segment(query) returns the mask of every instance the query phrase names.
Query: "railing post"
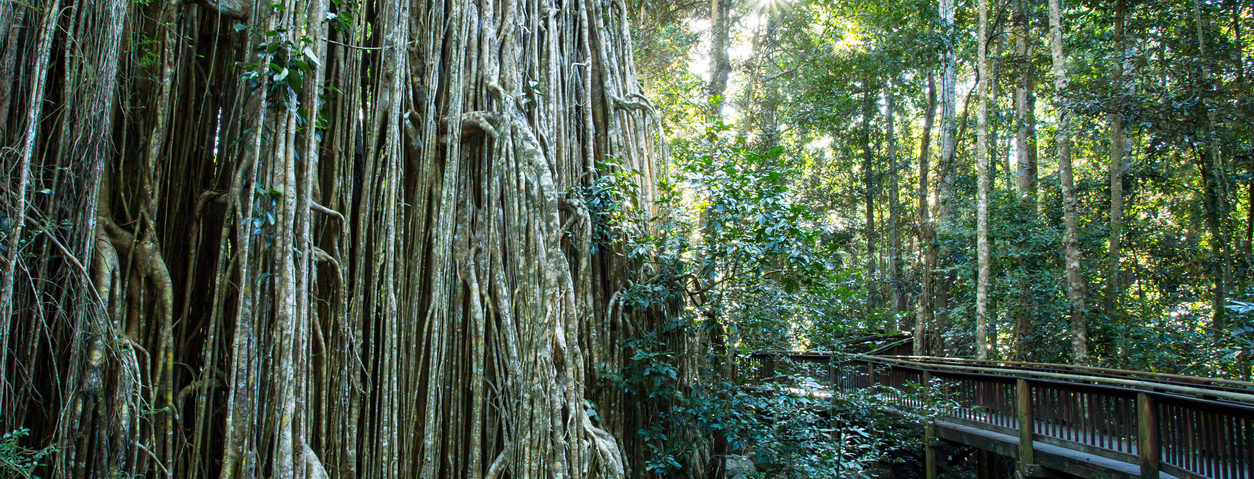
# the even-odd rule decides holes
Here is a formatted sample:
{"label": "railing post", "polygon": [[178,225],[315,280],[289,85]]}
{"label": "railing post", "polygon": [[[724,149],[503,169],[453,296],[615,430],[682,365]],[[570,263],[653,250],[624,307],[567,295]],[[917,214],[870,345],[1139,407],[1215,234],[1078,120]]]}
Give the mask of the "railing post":
{"label": "railing post", "polygon": [[993,479],[995,476],[993,469],[994,459],[993,454],[991,451],[980,449],[977,454],[977,479]]}
{"label": "railing post", "polygon": [[1137,429],[1138,451],[1140,462],[1140,472],[1142,478],[1159,478],[1161,449],[1160,444],[1157,409],[1154,399],[1149,393],[1139,392],[1137,396]]}
{"label": "railing post", "polygon": [[875,367],[873,362],[867,361],[867,373],[868,381],[867,385],[869,389],[874,386],[876,377],[874,366]]}
{"label": "railing post", "polygon": [[[924,441],[925,451],[925,475],[926,479],[937,479],[937,446],[936,429],[934,423],[934,419],[925,425],[925,437]],[[928,407],[932,407],[932,399],[931,383],[932,375],[930,371],[924,371],[922,376],[924,391],[924,399],[925,403]]]}
{"label": "railing post", "polygon": [[1020,477],[1032,477],[1035,472],[1035,464],[1033,444],[1033,411],[1031,401],[1031,388],[1029,382],[1025,379],[1019,377],[1016,381],[1016,414],[1019,431],[1019,440],[1018,463]]}

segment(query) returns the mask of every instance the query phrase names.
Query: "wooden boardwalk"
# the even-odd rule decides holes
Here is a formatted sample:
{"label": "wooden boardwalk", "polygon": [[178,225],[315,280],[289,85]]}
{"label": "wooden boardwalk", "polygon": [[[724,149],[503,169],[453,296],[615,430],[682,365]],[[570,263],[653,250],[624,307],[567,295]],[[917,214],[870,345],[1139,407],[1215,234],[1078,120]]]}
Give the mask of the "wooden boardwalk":
{"label": "wooden boardwalk", "polygon": [[817,367],[835,393],[870,388],[885,395],[901,409],[930,407],[936,418],[926,425],[929,477],[935,474],[935,442],[943,440],[970,446],[1017,459],[1019,477],[1049,477],[1053,471],[1086,478],[1164,477],[1168,478],[1254,479],[1254,383],[1173,375],[1049,364],[983,361],[875,354],[894,351],[890,348],[859,355],[806,352],[754,353],[758,379],[768,380],[791,368]]}

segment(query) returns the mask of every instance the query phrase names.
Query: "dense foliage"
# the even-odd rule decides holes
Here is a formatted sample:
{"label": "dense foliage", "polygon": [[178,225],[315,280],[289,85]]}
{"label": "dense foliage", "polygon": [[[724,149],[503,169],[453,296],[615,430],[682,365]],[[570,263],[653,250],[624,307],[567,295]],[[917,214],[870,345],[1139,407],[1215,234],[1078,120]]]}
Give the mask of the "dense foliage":
{"label": "dense foliage", "polygon": [[[744,457],[769,475],[784,474],[793,477],[850,477],[895,460],[913,444],[906,422],[885,412],[886,397],[871,391],[835,394],[826,382],[826,370],[801,370],[763,383],[746,357],[755,350],[803,347],[839,351],[844,340],[883,328],[883,323],[867,324],[859,300],[861,278],[849,277],[831,225],[790,192],[800,172],[783,167],[780,149],[761,153],[750,148],[725,125],[713,120],[700,137],[673,142],[674,180],[662,183],[654,217],[628,200],[636,172],[614,164],[602,165],[610,173],[580,193],[590,210],[600,247],[622,252],[631,261],[642,263],[632,286],[622,291],[617,303],[632,311],[683,303],[656,329],[640,330],[626,343],[624,368],[603,370],[605,380],[650,411],[646,426],[635,432],[644,447],[645,471],[664,476],[716,475],[729,458]],[[834,412],[830,409],[833,399],[844,405]],[[695,343],[675,338],[700,338]]]}
{"label": "dense foliage", "polygon": [[[978,84],[989,85],[989,210],[991,334],[995,357],[1068,362],[1071,301],[1064,275],[1062,191],[1055,157],[1057,114],[1064,107],[1071,113],[1078,235],[1090,364],[1196,374],[1249,377],[1249,349],[1237,348],[1250,320],[1224,307],[1249,298],[1253,214],[1249,201],[1253,168],[1254,94],[1246,75],[1251,66],[1250,5],[1240,1],[1078,2],[1063,5],[1062,19],[1068,89],[1054,90],[1045,2],[991,1],[988,32],[989,78],[976,78],[977,16],[974,2],[957,4],[954,26],[948,27],[936,2],[811,1],[736,4],[733,34],[734,86],[727,94],[735,108],[710,112],[701,80],[710,44],[690,40],[706,11],[699,5],[660,1],[641,5],[636,39],[654,47],[642,53],[642,63],[665,65],[645,70],[645,83],[661,102],[677,152],[702,138],[691,126],[710,114],[722,114],[751,149],[777,158],[762,172],[786,178],[787,201],[806,204],[821,230],[820,258],[835,266],[829,284],[855,288],[862,307],[846,307],[865,326],[909,331],[922,297],[932,299],[925,351],[932,354],[974,356],[977,261],[975,138]],[[924,122],[936,96],[945,56],[956,58],[955,146],[951,156],[941,150],[941,128]],[[1111,127],[1118,119],[1123,154],[1115,166],[1119,216],[1112,217]],[[689,28],[652,26],[653,11],[685,9]],[[766,328],[748,335],[782,334],[791,347],[808,345],[808,336]],[[922,223],[916,207],[921,186],[930,215]],[[1016,165],[1018,151],[1031,148],[1031,170]],[[924,268],[936,277],[933,291],[919,289]],[[927,155],[927,183],[920,185],[920,155]],[[1024,89],[1028,106],[1016,107],[1016,89]],[[934,264],[925,261],[930,243],[938,250]],[[1026,126],[1027,143],[1016,144],[1016,135]],[[1030,174],[1030,190],[1018,184]]]}
{"label": "dense foliage", "polygon": [[[920,0],[899,2],[808,0],[757,2],[639,0],[630,5],[643,84],[662,112],[676,176],[667,197],[671,231],[633,247],[668,260],[666,291],[683,290],[687,309],[669,324],[673,330],[697,329],[712,338],[705,363],[726,365],[684,392],[673,413],[657,418],[727,436],[769,456],[771,440],[744,437],[749,418],[709,412],[708,403],[745,412],[784,407],[790,401],[711,387],[745,380],[726,353],[776,349],[839,349],[843,339],[874,332],[914,332],[921,354],[976,357],[982,340],[991,359],[1086,363],[1101,366],[1248,379],[1253,372],[1250,274],[1254,256],[1254,94],[1246,76],[1252,65],[1251,5],[1242,1],[1070,2],[1051,12],[1047,2]],[[634,350],[648,366],[624,372],[623,382],[665,375],[667,358],[685,355],[652,340],[669,329],[643,335]],[[657,461],[684,455],[683,443],[657,441],[680,449],[653,449]],[[868,418],[872,412],[844,402],[832,412]],[[681,462],[656,463],[659,473],[679,470]],[[787,474],[807,476],[810,470],[796,464]],[[893,450],[893,444],[864,444],[871,450]],[[851,476],[828,468],[829,477]]]}

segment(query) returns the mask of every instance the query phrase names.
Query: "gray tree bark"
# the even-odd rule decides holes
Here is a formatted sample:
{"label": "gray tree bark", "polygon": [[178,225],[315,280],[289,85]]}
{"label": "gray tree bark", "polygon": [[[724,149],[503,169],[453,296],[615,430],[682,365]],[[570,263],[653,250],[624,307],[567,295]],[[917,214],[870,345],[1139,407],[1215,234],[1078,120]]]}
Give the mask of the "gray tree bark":
{"label": "gray tree bark", "polygon": [[[1020,209],[1026,213],[1029,221],[1035,220],[1037,209],[1037,147],[1035,125],[1035,103],[1033,71],[1031,63],[1032,49],[1030,37],[1030,20],[1026,0],[1015,0],[1014,24],[1018,70],[1015,95],[1015,123],[1016,129],[1015,144],[1016,192]],[[1026,351],[1026,340],[1030,333],[1031,315],[1034,308],[1031,283],[1021,279],[1014,329],[1015,355],[1022,360]]]}
{"label": "gray tree bark", "polygon": [[1113,111],[1108,114],[1108,125],[1110,145],[1108,174],[1110,189],[1109,232],[1105,300],[1104,308],[1110,316],[1116,313],[1120,291],[1120,266],[1123,214],[1123,180],[1125,145],[1122,108],[1124,63],[1126,56],[1124,35],[1126,8],[1126,0],[1117,0],[1114,31],[1115,41],[1115,53],[1112,66],[1112,89],[1116,97]]}
{"label": "gray tree bark", "polygon": [[1049,0],[1050,38],[1057,112],[1057,153],[1064,211],[1064,236],[1063,241],[1068,298],[1070,302],[1070,334],[1073,364],[1085,364],[1087,360],[1087,308],[1085,300],[1085,286],[1081,270],[1081,255],[1078,242],[1079,219],[1077,209],[1071,153],[1071,110],[1064,98],[1069,82],[1066,53],[1064,47],[1061,0]]}
{"label": "gray tree bark", "polygon": [[921,283],[913,332],[912,350],[914,355],[927,355],[926,335],[933,318],[933,284],[936,250],[934,231],[930,215],[930,188],[929,184],[931,135],[937,104],[934,74],[929,70],[927,81],[927,103],[920,143],[917,203],[918,203],[918,222],[919,254],[918,267],[921,277]]}

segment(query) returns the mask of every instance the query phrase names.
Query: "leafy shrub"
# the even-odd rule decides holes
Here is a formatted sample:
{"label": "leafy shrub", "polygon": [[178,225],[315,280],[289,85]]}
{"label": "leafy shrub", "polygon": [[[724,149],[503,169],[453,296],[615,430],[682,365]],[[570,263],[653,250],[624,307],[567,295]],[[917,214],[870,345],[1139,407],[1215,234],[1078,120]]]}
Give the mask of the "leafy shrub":
{"label": "leafy shrub", "polygon": [[53,452],[53,448],[46,448],[39,450],[33,450],[20,445],[22,439],[30,434],[30,429],[20,428],[3,434],[0,438],[0,476],[18,478],[39,478],[35,474],[35,470],[41,466],[43,459]]}
{"label": "leafy shrub", "polygon": [[651,475],[667,477],[703,476],[724,459],[706,453],[747,455],[772,477],[855,477],[908,441],[896,418],[883,412],[884,395],[860,391],[834,397],[806,375],[789,378],[778,384],[754,384],[736,373],[737,354],[755,350],[834,346],[843,337],[862,334],[876,326],[855,318],[860,279],[837,266],[841,255],[814,209],[793,195],[795,173],[779,166],[780,150],[762,153],[744,147],[743,139],[727,138],[728,127],[716,123],[701,137],[679,148],[681,178],[664,182],[650,218],[635,196],[637,173],[611,161],[600,166],[601,178],[572,191],[592,217],[593,241],[641,266],[639,274],[618,297],[625,311],[663,311],[666,319],[625,342],[624,361],[619,370],[601,370],[599,375],[641,407],[636,443],[644,454],[643,469]]}

